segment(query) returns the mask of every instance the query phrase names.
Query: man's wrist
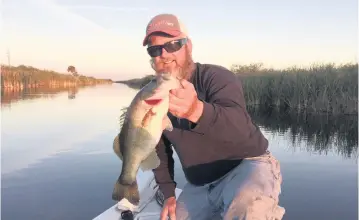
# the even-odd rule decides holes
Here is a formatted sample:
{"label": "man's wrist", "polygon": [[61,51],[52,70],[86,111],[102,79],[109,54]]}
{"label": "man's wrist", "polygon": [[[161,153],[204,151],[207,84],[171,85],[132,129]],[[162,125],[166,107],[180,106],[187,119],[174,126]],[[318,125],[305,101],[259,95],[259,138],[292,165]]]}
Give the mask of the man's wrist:
{"label": "man's wrist", "polygon": [[202,115],[204,106],[203,102],[197,99],[196,99],[194,103],[192,108],[193,108],[191,112],[187,118],[190,121],[194,123],[197,123],[200,118]]}
{"label": "man's wrist", "polygon": [[171,197],[166,198],[164,202],[164,203],[170,200],[176,200],[176,197],[174,196],[169,196]]}

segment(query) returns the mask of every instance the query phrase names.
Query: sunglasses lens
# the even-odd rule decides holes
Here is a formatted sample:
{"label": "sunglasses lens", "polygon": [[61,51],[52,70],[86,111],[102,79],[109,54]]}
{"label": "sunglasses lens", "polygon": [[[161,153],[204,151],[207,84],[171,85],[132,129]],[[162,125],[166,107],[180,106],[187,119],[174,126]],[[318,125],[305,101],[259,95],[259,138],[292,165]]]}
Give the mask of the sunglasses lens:
{"label": "sunglasses lens", "polygon": [[180,41],[174,41],[170,42],[171,43],[165,45],[165,48],[167,52],[172,53],[178,51],[180,48],[181,50],[182,45]]}
{"label": "sunglasses lens", "polygon": [[162,48],[166,48],[165,49],[168,53],[172,53],[177,51],[181,49],[181,48],[187,41],[186,39],[182,39],[180,40],[176,40],[166,43],[162,46],[162,45],[148,47],[147,49],[148,53],[151,57],[156,57],[161,55],[162,53]]}
{"label": "sunglasses lens", "polygon": [[156,57],[161,55],[162,51],[162,47],[160,46],[153,46],[148,48],[147,47],[148,54],[152,57]]}

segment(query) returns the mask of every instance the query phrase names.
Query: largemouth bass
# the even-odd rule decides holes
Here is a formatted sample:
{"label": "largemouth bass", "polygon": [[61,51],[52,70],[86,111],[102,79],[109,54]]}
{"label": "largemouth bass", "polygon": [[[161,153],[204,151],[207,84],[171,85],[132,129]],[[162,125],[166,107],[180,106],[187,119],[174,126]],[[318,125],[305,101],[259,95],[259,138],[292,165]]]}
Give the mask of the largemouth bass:
{"label": "largemouth bass", "polygon": [[111,199],[119,201],[125,198],[133,204],[138,205],[140,199],[136,177],[139,167],[144,171],[154,169],[159,166],[160,162],[155,149],[160,139],[164,129],[171,131],[173,130],[172,124],[167,115],[169,107],[169,92],[171,89],[180,88],[181,85],[178,79],[168,73],[164,73],[159,75],[153,80],[143,87],[135,96],[127,110],[120,133],[115,138],[113,145],[114,152],[122,161],[122,169],[114,188]]}

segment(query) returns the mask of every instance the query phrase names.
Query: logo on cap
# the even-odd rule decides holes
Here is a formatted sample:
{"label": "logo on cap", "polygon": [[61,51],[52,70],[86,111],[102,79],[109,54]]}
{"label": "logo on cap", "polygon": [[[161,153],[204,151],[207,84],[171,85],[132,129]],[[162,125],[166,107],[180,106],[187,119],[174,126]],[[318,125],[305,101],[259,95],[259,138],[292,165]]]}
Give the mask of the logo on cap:
{"label": "logo on cap", "polygon": [[164,26],[171,26],[173,27],[174,25],[175,24],[166,20],[161,20],[155,23],[151,23],[148,27],[148,31],[150,31],[150,30],[160,26],[166,25]]}

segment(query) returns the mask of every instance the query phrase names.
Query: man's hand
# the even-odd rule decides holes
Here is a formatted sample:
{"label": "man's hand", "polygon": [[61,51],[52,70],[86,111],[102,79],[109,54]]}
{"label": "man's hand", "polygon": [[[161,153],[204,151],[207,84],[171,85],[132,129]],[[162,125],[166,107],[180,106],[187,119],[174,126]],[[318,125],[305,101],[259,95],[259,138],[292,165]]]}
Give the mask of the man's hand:
{"label": "man's hand", "polygon": [[181,118],[185,118],[193,122],[197,122],[202,113],[203,108],[203,104],[199,99],[198,101],[197,93],[192,83],[191,83],[186,80],[181,80],[181,85],[182,83],[183,88],[178,89],[174,89],[170,91],[170,95],[169,100],[170,102],[169,107],[169,111],[175,116]]}
{"label": "man's hand", "polygon": [[174,197],[169,197],[169,198],[165,200],[161,214],[161,220],[167,220],[167,216],[171,217],[168,219],[172,220],[176,220],[176,198]]}

